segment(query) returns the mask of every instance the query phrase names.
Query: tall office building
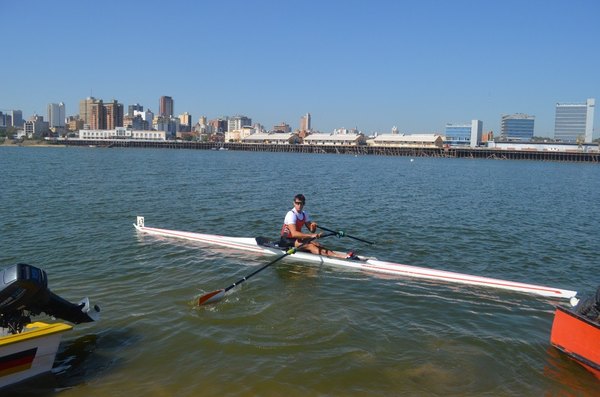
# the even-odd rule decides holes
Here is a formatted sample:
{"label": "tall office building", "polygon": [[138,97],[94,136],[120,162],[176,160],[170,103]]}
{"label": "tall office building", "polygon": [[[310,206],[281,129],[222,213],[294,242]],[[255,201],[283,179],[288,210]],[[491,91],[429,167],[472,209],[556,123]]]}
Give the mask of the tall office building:
{"label": "tall office building", "polygon": [[64,128],[66,125],[66,120],[65,107],[64,103],[61,102],[57,104],[53,103],[48,104],[48,118],[49,128]]}
{"label": "tall office building", "polygon": [[128,113],[130,116],[134,116],[134,112],[136,111],[143,112],[143,106],[139,104],[136,103],[136,104],[128,106]]}
{"label": "tall office building", "polygon": [[472,120],[470,124],[466,123],[457,124],[447,123],[445,131],[446,139],[446,143],[453,145],[468,145],[471,147],[476,147],[481,143],[482,137],[482,129],[483,123],[479,120]]}
{"label": "tall office building", "polygon": [[532,139],[534,135],[534,126],[535,116],[531,116],[526,114],[518,113],[519,114],[503,115],[501,119],[501,139],[509,141],[528,141]]}
{"label": "tall office building", "polygon": [[159,102],[159,116],[168,117],[173,117],[174,113],[174,102],[172,98],[168,96],[161,96]]}
{"label": "tall office building", "polygon": [[86,125],[97,124],[97,119],[95,123],[91,123],[93,110],[91,109],[96,105],[97,107],[98,102],[102,102],[93,97],[89,97],[80,101],[79,110],[79,119],[83,120],[83,124]]}
{"label": "tall office building", "polygon": [[238,115],[228,119],[227,122],[227,131],[230,132],[236,130],[240,130],[245,126],[251,126],[253,121],[249,118],[245,116]]}
{"label": "tall office building", "polygon": [[185,132],[189,132],[191,131],[192,123],[192,116],[187,112],[182,113],[184,114],[179,115],[180,125],[180,131]]}
{"label": "tall office building", "polygon": [[554,138],[563,142],[577,142],[592,143],[593,139],[593,131],[595,98],[590,98],[584,103],[578,103],[556,104],[555,123]]}
{"label": "tall office building", "polygon": [[311,131],[311,117],[310,113],[308,113],[300,118],[300,131]]}
{"label": "tall office building", "polygon": [[16,127],[20,128],[24,126],[25,121],[23,118],[22,111],[20,110],[12,110],[7,113],[10,115],[11,121],[11,126]]}
{"label": "tall office building", "polygon": [[87,105],[89,113],[87,122],[84,122],[84,129],[85,125],[89,125],[89,129],[106,129],[105,110],[104,112],[103,100],[99,100]]}
{"label": "tall office building", "polygon": [[104,128],[111,130],[117,127],[123,127],[124,109],[123,104],[119,104],[117,100],[113,100],[104,104],[105,124]]}

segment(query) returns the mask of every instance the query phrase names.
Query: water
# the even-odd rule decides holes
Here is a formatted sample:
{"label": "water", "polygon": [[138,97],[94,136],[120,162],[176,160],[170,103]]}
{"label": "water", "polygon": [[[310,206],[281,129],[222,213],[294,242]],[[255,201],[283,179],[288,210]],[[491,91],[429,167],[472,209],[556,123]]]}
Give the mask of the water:
{"label": "water", "polygon": [[138,235],[132,225],[137,215],[145,215],[147,226],[237,236],[276,236],[295,193],[307,195],[307,210],[321,225],[377,242],[371,247],[346,238],[323,240],[333,248],[346,249],[396,262],[557,287],[591,293],[598,285],[598,215],[600,211],[600,168],[593,164],[389,157],[179,150],[0,147],[0,267],[23,261],[46,269],[52,291],[74,302],[87,295],[103,309],[101,322],[77,326],[63,338],[54,372],[10,389],[12,395],[114,396],[236,396],[489,395],[597,395],[598,380],[550,346],[549,338],[555,301],[516,293],[383,276],[289,262],[278,263],[235,289],[219,304],[198,308],[192,304],[203,293],[225,287],[268,261],[266,257],[179,241]]}

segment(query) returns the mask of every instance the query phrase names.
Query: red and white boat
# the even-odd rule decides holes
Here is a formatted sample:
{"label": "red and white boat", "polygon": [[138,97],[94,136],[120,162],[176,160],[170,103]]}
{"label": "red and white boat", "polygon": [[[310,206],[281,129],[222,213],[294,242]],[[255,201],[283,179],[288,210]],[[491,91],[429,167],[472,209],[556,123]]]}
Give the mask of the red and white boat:
{"label": "red and white boat", "polygon": [[595,298],[590,298],[580,301],[572,308],[564,308],[557,305],[556,309],[551,334],[551,344],[590,371],[600,380],[600,287]]}
{"label": "red and white boat", "polygon": [[[360,270],[365,272],[387,274],[414,278],[434,280],[450,283],[466,284],[514,291],[556,298],[570,298],[575,296],[578,292],[569,290],[472,275],[394,263],[360,256],[359,260],[334,258],[302,251],[299,251],[283,259],[307,262]],[[276,255],[280,256],[286,253],[285,249],[280,248],[263,238],[241,237],[233,237],[163,229],[145,226],[143,216],[137,216],[137,223],[132,224],[138,232],[158,236],[189,240],[209,245],[214,245],[253,252],[268,255]]]}

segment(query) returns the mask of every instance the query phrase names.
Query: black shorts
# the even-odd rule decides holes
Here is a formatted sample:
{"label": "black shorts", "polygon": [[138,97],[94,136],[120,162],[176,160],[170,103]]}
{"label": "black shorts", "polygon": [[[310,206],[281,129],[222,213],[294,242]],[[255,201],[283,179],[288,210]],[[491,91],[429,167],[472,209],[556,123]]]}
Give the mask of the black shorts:
{"label": "black shorts", "polygon": [[295,247],[295,245],[296,239],[292,238],[284,237],[286,236],[281,236],[280,239],[279,244],[278,242],[279,247],[286,248]]}

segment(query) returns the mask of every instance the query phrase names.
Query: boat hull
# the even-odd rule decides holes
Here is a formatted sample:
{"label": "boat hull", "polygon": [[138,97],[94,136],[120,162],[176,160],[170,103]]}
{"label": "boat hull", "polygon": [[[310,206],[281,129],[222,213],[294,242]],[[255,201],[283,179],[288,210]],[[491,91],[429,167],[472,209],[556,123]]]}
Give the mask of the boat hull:
{"label": "boat hull", "polygon": [[0,388],[19,382],[31,377],[50,371],[52,368],[61,338],[63,333],[72,329],[72,326],[63,323],[49,324],[38,322],[28,324],[24,331],[18,334],[12,334],[0,337]]}
{"label": "boat hull", "polygon": [[590,371],[600,380],[600,324],[595,323],[574,311],[560,307],[556,307],[551,334],[551,344]]}
{"label": "boat hull", "polygon": [[[570,298],[575,296],[578,292],[569,290],[484,277],[420,267],[383,261],[372,258],[362,258],[362,260],[343,259],[313,254],[307,252],[299,251],[283,259],[323,264],[375,273],[440,281],[448,283],[455,283],[502,289],[556,298]],[[270,255],[282,255],[286,252],[279,248],[258,244],[256,238],[234,237],[170,230],[150,227],[146,227],[142,216],[138,216],[137,223],[133,225],[138,232],[164,237],[170,237],[189,240],[197,242]]]}

